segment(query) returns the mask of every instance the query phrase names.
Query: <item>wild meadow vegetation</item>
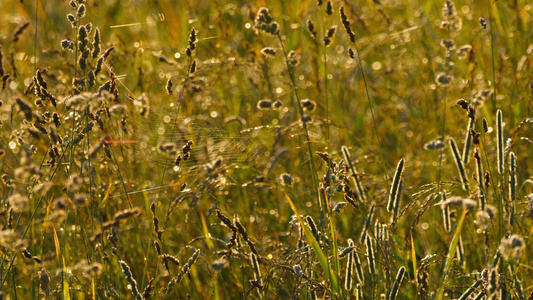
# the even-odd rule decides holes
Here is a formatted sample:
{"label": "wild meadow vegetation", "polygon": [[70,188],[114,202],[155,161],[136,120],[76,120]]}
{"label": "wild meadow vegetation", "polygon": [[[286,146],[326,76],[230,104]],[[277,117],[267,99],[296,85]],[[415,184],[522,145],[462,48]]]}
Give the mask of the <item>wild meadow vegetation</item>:
{"label": "wild meadow vegetation", "polygon": [[518,299],[533,299],[532,221],[533,215],[533,9],[531,1],[300,0],[242,1],[38,0],[0,1],[0,166],[2,179],[0,201],[0,287],[2,299]]}

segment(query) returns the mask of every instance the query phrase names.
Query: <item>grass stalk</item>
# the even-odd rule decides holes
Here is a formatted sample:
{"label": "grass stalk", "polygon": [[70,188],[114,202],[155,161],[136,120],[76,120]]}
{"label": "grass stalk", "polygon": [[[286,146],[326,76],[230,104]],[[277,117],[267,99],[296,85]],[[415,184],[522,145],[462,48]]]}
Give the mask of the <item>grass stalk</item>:
{"label": "grass stalk", "polygon": [[469,185],[463,160],[462,160],[457,146],[454,139],[450,138],[449,142],[450,146],[450,150],[452,151],[452,155],[458,171],[460,180],[461,180],[463,190],[468,191],[469,189]]}
{"label": "grass stalk", "polygon": [[464,165],[467,165],[469,161],[470,156],[470,152],[472,144],[472,135],[471,130],[474,129],[475,122],[473,118],[469,118],[469,123],[468,123],[466,135],[462,154],[462,160]]}
{"label": "grass stalk", "polygon": [[463,209],[463,212],[457,224],[457,227],[453,238],[450,244],[447,258],[444,266],[443,273],[440,285],[436,296],[436,300],[442,300],[444,292],[445,284],[446,279],[450,270],[457,246],[460,238],[463,225],[468,211],[467,209]]}
{"label": "grass stalk", "polygon": [[[387,170],[386,164],[382,150],[383,149],[382,144],[378,130],[375,115],[371,98],[369,91],[365,73],[363,69],[362,62],[360,56],[358,47],[356,41],[352,42],[355,49],[355,55],[357,59],[358,66],[362,76],[368,105],[371,112],[372,119],[374,132],[376,138],[378,142],[379,154],[383,169],[387,175],[386,169]],[[389,178],[386,174],[384,178]]]}
{"label": "grass stalk", "polygon": [[304,111],[301,103],[301,99],[295,77],[293,69],[290,65],[287,52],[280,33],[278,31],[277,36],[283,52],[286,65],[293,88],[294,93],[302,122],[307,143],[307,148],[310,161],[311,165],[311,172],[313,181],[313,185],[316,195],[316,200],[321,212],[321,219],[323,219],[324,209],[321,204],[320,199],[320,195],[318,185],[317,170],[315,165],[313,153],[311,145],[310,136],[308,130],[307,123],[303,119],[304,115]]}

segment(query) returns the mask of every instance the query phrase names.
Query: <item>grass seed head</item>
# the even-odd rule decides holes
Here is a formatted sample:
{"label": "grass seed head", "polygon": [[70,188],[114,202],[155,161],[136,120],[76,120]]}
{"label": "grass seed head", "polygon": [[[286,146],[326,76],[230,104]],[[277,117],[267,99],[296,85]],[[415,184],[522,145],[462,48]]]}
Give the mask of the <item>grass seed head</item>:
{"label": "grass seed head", "polygon": [[289,174],[288,173],[284,173],[280,175],[280,180],[282,185],[285,186],[289,186],[289,187],[293,185],[294,181],[293,177]]}
{"label": "grass seed head", "polygon": [[43,268],[39,273],[39,280],[41,289],[44,291],[46,296],[47,296],[47,298],[50,293],[50,277],[47,271]]}
{"label": "grass seed head", "polygon": [[275,49],[270,47],[266,47],[261,50],[261,52],[264,56],[268,58],[268,57],[272,57],[276,55],[276,51]]}
{"label": "grass seed head", "polygon": [[30,24],[30,22],[25,22],[19,26],[15,31],[12,36],[12,41],[13,43],[17,43],[20,39],[21,35],[29,28]]}
{"label": "grass seed head", "polygon": [[76,12],[77,17],[80,18],[84,18],[86,14],[86,8],[84,4],[79,4],[81,5],[78,5]]}
{"label": "grass seed head", "polygon": [[301,99],[301,104],[304,109],[305,110],[310,112],[314,110],[316,107],[317,106],[315,101],[308,99],[303,99],[302,101]]}
{"label": "grass seed head", "polygon": [[333,9],[332,2],[330,1],[328,1],[326,5],[326,13],[327,15],[331,15],[333,13]]}
{"label": "grass seed head", "polygon": [[480,25],[483,30],[487,30],[487,23],[484,17],[480,17],[479,20]]}
{"label": "grass seed head", "polygon": [[307,22],[307,28],[312,38],[315,40],[317,39],[317,33],[313,21],[309,19]]}
{"label": "grass seed head", "polygon": [[263,110],[267,110],[272,108],[272,101],[267,99],[263,99],[263,100],[258,101],[257,106],[258,109]]}

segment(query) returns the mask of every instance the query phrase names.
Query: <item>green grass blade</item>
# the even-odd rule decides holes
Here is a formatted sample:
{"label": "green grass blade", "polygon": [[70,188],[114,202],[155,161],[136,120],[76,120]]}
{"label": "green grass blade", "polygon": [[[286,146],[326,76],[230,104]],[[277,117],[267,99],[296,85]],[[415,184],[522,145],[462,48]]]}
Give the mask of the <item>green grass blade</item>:
{"label": "green grass blade", "polygon": [[439,287],[436,299],[441,300],[443,299],[443,295],[445,283],[446,278],[454,256],[459,240],[466,215],[468,210],[464,209],[460,219],[458,222],[456,230],[453,238],[451,242],[443,273],[443,276],[440,287]]}

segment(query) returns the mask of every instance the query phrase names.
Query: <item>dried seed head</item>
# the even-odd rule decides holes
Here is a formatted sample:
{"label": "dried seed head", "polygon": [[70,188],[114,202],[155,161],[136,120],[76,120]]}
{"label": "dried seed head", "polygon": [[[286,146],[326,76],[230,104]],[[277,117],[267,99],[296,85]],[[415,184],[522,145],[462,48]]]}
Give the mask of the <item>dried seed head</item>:
{"label": "dried seed head", "polygon": [[473,49],[472,46],[467,44],[468,45],[465,45],[461,46],[457,52],[458,59],[463,60],[461,59],[466,59],[468,56],[468,54],[472,53]]}
{"label": "dried seed head", "polygon": [[91,22],[88,23],[84,26],[88,34],[89,33],[90,33],[92,29],[93,26]]}
{"label": "dried seed head", "polygon": [[8,203],[13,210],[13,212],[19,213],[25,211],[30,208],[29,207],[29,201],[28,197],[18,194],[14,194],[7,198]]}
{"label": "dried seed head", "polygon": [[320,243],[320,234],[318,230],[314,220],[311,216],[307,216],[306,218],[307,224],[313,235],[317,241],[318,242]]}
{"label": "dried seed head", "polygon": [[172,87],[173,89],[173,83],[171,79],[168,79],[166,87],[167,94],[171,95],[173,92]]}
{"label": "dried seed head", "polygon": [[443,47],[448,51],[454,50],[455,48],[455,41],[451,40],[442,39],[440,45]]}
{"label": "dried seed head", "polygon": [[259,9],[255,19],[256,24],[257,23],[264,23],[268,24],[272,22],[273,19],[268,9],[268,8],[263,7]]}
{"label": "dried seed head", "polygon": [[396,274],[396,279],[391,290],[389,297],[390,300],[396,300],[399,289],[399,288],[404,277],[406,268],[403,265],[398,271],[397,276]]}
{"label": "dried seed head", "polygon": [[142,295],[143,298],[146,299],[150,298],[152,294],[152,286],[154,279],[151,279],[149,283],[145,288]]}
{"label": "dried seed head", "polygon": [[333,9],[331,1],[328,1],[326,5],[326,13],[327,15],[331,15],[333,13]]}
{"label": "dried seed head", "polygon": [[355,43],[355,35],[351,29],[350,24],[350,22],[347,17],[344,11],[344,7],[341,7],[340,9],[341,21],[345,29],[345,30],[350,38],[351,43]]}
{"label": "dried seed head", "polygon": [[114,47],[111,47],[107,49],[103,55],[103,59],[106,60],[110,54],[114,49]]}
{"label": "dried seed head", "polygon": [[71,24],[72,28],[76,28],[77,24],[77,21],[75,16],[71,14],[68,14],[67,17],[68,20]]}
{"label": "dried seed head", "polygon": [[490,225],[490,217],[487,212],[479,210],[476,214],[476,224],[478,228],[484,231],[488,230],[488,229]]}
{"label": "dried seed head", "polygon": [[437,75],[436,79],[436,83],[439,85],[444,87],[449,85],[453,79],[453,76],[450,76],[443,73],[441,73]]}
{"label": "dried seed head", "polygon": [[452,0],[446,0],[443,8],[442,9],[442,16],[447,20],[453,19],[457,14],[456,8]]}
{"label": "dried seed head", "polygon": [[27,121],[31,121],[33,117],[33,111],[30,105],[26,103],[26,102],[19,98],[17,98],[16,101],[17,106],[18,106],[20,111],[24,113],[25,118]]}
{"label": "dried seed head", "polygon": [[[190,33],[188,43],[189,41],[189,45],[188,49],[193,50],[196,48],[197,38],[196,32],[194,28],[192,28]],[[190,56],[189,54],[188,56]]]}
{"label": "dried seed head", "polygon": [[46,270],[43,268],[39,273],[39,278],[41,290],[42,289],[45,293],[47,297],[50,293],[50,277]]}
{"label": "dried seed head", "polygon": [[497,214],[497,208],[492,205],[486,205],[485,210],[491,219],[495,218]]}
{"label": "dried seed head", "polygon": [[88,179],[87,178],[83,178],[81,177],[76,174],[72,174],[67,180],[65,183],[65,188],[70,192],[77,192],[80,188],[81,186],[89,183]]}
{"label": "dried seed head", "polygon": [[376,273],[375,264],[375,260],[373,244],[371,239],[369,235],[367,235],[366,238],[366,243],[365,241],[367,253],[367,257],[370,273],[375,275]]}
{"label": "dried seed head", "polygon": [[487,170],[485,173],[485,178],[484,182],[485,188],[489,188],[490,184],[490,174]]}
{"label": "dried seed head", "polygon": [[275,35],[279,34],[279,24],[276,22],[272,22],[269,26],[268,30],[267,30],[270,34]]}
{"label": "dried seed head", "polygon": [[[3,75],[1,79],[2,83],[2,90],[5,90],[6,87],[9,79],[10,79],[10,75],[8,74],[4,74],[6,75]],[[0,128],[2,124],[2,123],[0,119]],[[1,103],[0,105],[1,107]]]}
{"label": "dried seed head", "polygon": [[293,67],[298,65],[299,63],[299,55],[293,50],[288,53],[288,59],[289,65],[293,66]]}
{"label": "dried seed head", "polygon": [[74,269],[79,269],[81,270],[83,275],[87,278],[91,278],[95,276],[99,276],[102,272],[103,268],[102,264],[96,262],[91,264],[89,264],[86,260],[82,260],[74,266]]}
{"label": "dried seed head", "polygon": [[387,205],[387,211],[393,211],[396,205],[399,198],[399,193],[401,189],[400,187],[401,183],[402,176],[404,169],[405,161],[403,158],[398,162],[396,171],[392,182],[390,191],[389,196],[389,201]]}
{"label": "dried seed head", "polygon": [[95,59],[97,58],[101,50],[101,46],[100,33],[99,28],[96,28],[95,31],[93,41],[93,49],[91,55],[92,53],[92,58]]}
{"label": "dried seed head", "polygon": [[193,61],[190,68],[189,73],[191,74],[195,73],[197,69],[196,70],[197,65],[196,64],[196,60],[193,60]]}
{"label": "dried seed head", "polygon": [[[341,213],[343,211],[347,204],[347,202],[338,202],[333,209],[333,212],[337,213]],[[342,187],[340,184],[339,187]],[[338,192],[340,192],[339,190]]]}
{"label": "dried seed head", "polygon": [[131,289],[133,296],[137,299],[142,299],[142,297],[138,289],[136,280],[133,277],[133,275],[129,266],[125,261],[120,260],[119,263],[125,276],[127,281],[130,283]]}
{"label": "dried seed head", "polygon": [[171,255],[167,254],[166,255],[166,259],[173,263],[174,264],[178,266],[180,266],[180,264],[179,260],[175,257]]}
{"label": "dried seed head", "polygon": [[424,146],[424,149],[429,150],[436,150],[444,148],[445,144],[439,139],[437,139],[426,143]]}
{"label": "dried seed head", "polygon": [[267,99],[262,100],[258,101],[257,106],[260,110],[267,110],[272,108],[272,101]]}
{"label": "dried seed head", "polygon": [[297,264],[293,266],[293,270],[297,276],[298,275],[300,277],[306,277],[302,270],[301,266],[298,264]]}
{"label": "dried seed head", "polygon": [[349,56],[351,59],[355,59],[355,55],[354,51],[350,48],[348,50]]}
{"label": "dried seed head", "polygon": [[474,145],[479,145],[480,141],[479,140],[480,133],[478,133],[472,128],[471,128],[470,132],[472,136],[472,141]]}
{"label": "dried seed head", "polygon": [[444,201],[440,203],[437,204],[439,205],[443,205],[443,207],[445,207],[451,205],[462,205],[465,209],[472,210],[474,209],[476,205],[475,201],[465,197],[455,196],[453,196],[448,198]]}
{"label": "dried seed head", "polygon": [[283,103],[282,102],[278,100],[279,101],[277,101],[273,103],[273,107],[274,109],[278,109],[283,106]]}
{"label": "dried seed head", "polygon": [[161,247],[158,241],[156,240],[154,240],[154,245],[156,249],[156,252],[159,254],[157,255],[161,255]]}
{"label": "dried seed head", "polygon": [[75,42],[74,42],[70,40],[66,39],[61,41],[61,45],[62,49],[67,49],[71,51],[74,51],[75,49]]}
{"label": "dried seed head", "polygon": [[13,34],[12,39],[13,43],[15,43],[19,41],[21,35],[29,28],[30,24],[30,22],[25,22],[17,28]]}
{"label": "dried seed head", "polygon": [[287,173],[284,173],[280,175],[280,180],[282,185],[285,186],[289,186],[289,187],[293,185],[294,181],[294,180],[291,175]]}
{"label": "dried seed head", "polygon": [[525,245],[524,239],[520,236],[516,235],[512,235],[503,239],[499,248],[500,253],[501,253],[503,258],[508,258],[512,255],[513,260],[514,259],[519,259],[523,253],[523,249]]}
{"label": "dried seed head", "polygon": [[[530,218],[533,218],[533,193],[530,194],[526,196],[526,201],[528,209],[528,214]],[[3,180],[3,177],[2,178]]]}
{"label": "dried seed head", "polygon": [[482,125],[484,133],[487,133],[489,130],[488,124],[485,118],[483,118]]}
{"label": "dried seed head", "polygon": [[480,17],[479,20],[481,26],[483,30],[487,30],[487,23],[484,17]]}
{"label": "dried seed head", "polygon": [[266,47],[261,50],[261,52],[264,56],[268,58],[268,57],[272,57],[276,55],[276,51],[275,49],[270,47]]}
{"label": "dried seed head", "polygon": [[327,36],[328,38],[332,38],[335,34],[337,29],[337,26],[335,25],[331,27],[327,32]]}
{"label": "dried seed head", "polygon": [[23,249],[22,253],[25,258],[32,259],[32,256],[27,249]]}
{"label": "dried seed head", "polygon": [[75,194],[73,198],[73,203],[74,203],[76,207],[80,206],[86,203],[87,202],[88,196],[85,194]]}
{"label": "dried seed head", "polygon": [[337,26],[332,26],[328,31],[326,34],[326,36],[324,38],[324,44],[327,48],[327,46],[331,45],[331,40],[335,34],[335,33],[337,30]]}
{"label": "dried seed head", "polygon": [[126,219],[137,215],[141,213],[140,212],[138,208],[134,208],[136,209],[127,209],[116,213],[113,218],[115,222],[118,222],[120,220]]}
{"label": "dried seed head", "polygon": [[316,102],[312,100],[308,99],[303,99],[302,101],[301,99],[301,104],[304,110],[308,111],[312,111],[314,110],[316,106]]}
{"label": "dried seed head", "polygon": [[341,250],[340,248],[339,251],[339,257],[342,258],[346,257],[348,255],[353,251],[357,248],[356,247],[352,245],[352,246],[347,247]]}
{"label": "dried seed head", "polygon": [[473,200],[469,199],[465,199],[462,204],[464,209],[467,210],[473,211],[475,208],[477,204],[477,202]]}
{"label": "dried seed head", "polygon": [[183,154],[186,154],[190,152],[191,150],[192,141],[191,143],[187,143],[187,144],[183,146],[182,150]]}
{"label": "dried seed head", "polygon": [[82,4],[78,6],[77,9],[76,13],[77,17],[81,18],[85,17],[86,13],[86,8],[84,4]]}
{"label": "dried seed head", "polygon": [[317,39],[317,34],[314,23],[313,24],[312,20],[308,20],[307,23],[307,28],[309,32],[310,33],[312,38],[315,40]]}

